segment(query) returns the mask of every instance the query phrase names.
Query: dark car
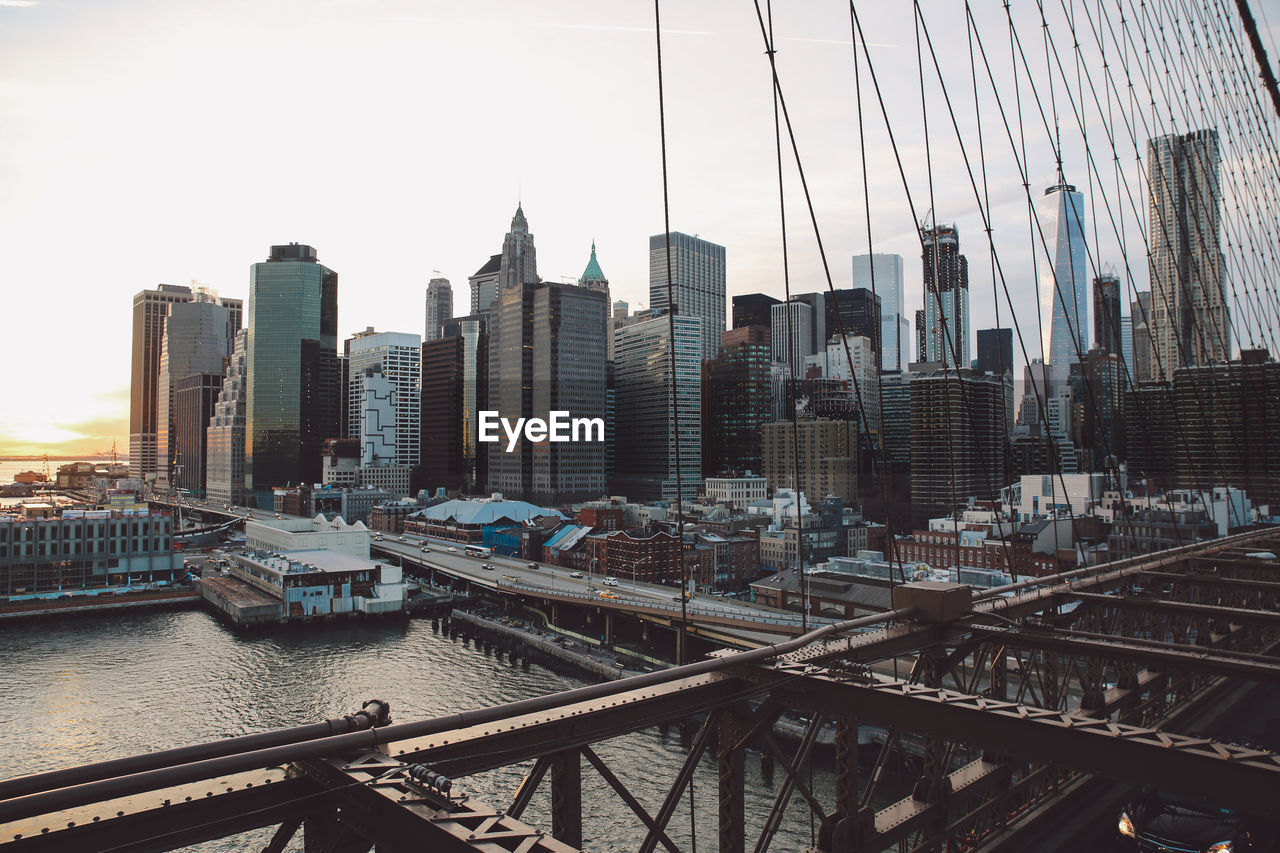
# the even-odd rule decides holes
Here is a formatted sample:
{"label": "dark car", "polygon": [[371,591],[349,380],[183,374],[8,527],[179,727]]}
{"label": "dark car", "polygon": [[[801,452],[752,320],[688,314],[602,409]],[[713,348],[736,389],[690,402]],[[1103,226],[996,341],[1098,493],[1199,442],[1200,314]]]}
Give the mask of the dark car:
{"label": "dark car", "polygon": [[1136,850],[1146,853],[1271,853],[1280,849],[1280,828],[1251,818],[1229,808],[1223,808],[1168,794],[1144,791],[1129,803],[1119,817],[1118,828],[1120,834],[1136,841]]}

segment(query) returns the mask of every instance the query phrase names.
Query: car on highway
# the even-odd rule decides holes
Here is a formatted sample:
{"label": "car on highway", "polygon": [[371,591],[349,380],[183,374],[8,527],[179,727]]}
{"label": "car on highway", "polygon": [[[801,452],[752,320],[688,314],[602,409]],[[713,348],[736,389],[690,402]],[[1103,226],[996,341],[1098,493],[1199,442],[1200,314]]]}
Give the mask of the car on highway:
{"label": "car on highway", "polygon": [[452,546],[450,546],[446,549],[451,553],[456,553],[457,549]]}
{"label": "car on highway", "polygon": [[1203,851],[1207,853],[1258,853],[1280,849],[1280,826],[1248,817],[1233,809],[1219,807],[1167,793],[1144,789],[1129,802],[1119,816],[1117,829],[1120,835],[1133,840],[1137,851]]}
{"label": "car on highway", "polygon": [[619,599],[619,595],[615,593],[607,591],[602,591],[598,594],[601,598],[610,599]]}
{"label": "car on highway", "polygon": [[693,595],[686,593],[671,596],[673,601],[680,601],[682,598],[687,601],[692,599]]}
{"label": "car on highway", "polygon": [[494,571],[494,566],[486,563],[481,565],[481,569],[489,571]]}
{"label": "car on highway", "polygon": [[580,579],[584,577],[583,573],[580,571],[575,571],[570,574],[571,579],[572,578]]}
{"label": "car on highway", "polygon": [[429,547],[425,545],[420,548],[420,552],[424,553],[428,553],[430,549],[429,548]]}
{"label": "car on highway", "polygon": [[527,565],[527,569],[531,571],[536,571],[540,569],[540,565],[535,562],[529,562]]}
{"label": "car on highway", "polygon": [[606,586],[616,587],[619,586],[619,580],[615,577],[610,576],[604,578],[603,583]]}

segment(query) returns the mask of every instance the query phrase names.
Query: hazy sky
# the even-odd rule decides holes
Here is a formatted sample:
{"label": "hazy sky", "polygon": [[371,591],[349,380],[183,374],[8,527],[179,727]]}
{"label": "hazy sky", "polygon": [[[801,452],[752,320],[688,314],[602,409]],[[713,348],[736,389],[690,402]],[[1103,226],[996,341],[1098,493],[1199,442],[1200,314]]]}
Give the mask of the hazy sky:
{"label": "hazy sky", "polygon": [[[158,283],[205,283],[227,296],[248,298],[248,270],[275,242],[308,242],[339,276],[339,336],[367,327],[422,334],[424,286],[437,270],[453,282],[456,314],[470,305],[466,278],[499,249],[518,200],[523,200],[545,280],[581,275],[593,237],[615,298],[648,305],[647,238],[663,230],[652,9],[648,3],[549,2],[184,2],[180,0],[0,0],[0,328],[9,358],[1,383],[0,454],[127,449],[131,296]],[[671,227],[727,245],[728,294],[783,291],[769,70],[751,3],[681,0],[663,7]],[[836,287],[850,286],[850,255],[867,251],[847,4],[806,0],[777,4],[778,61]],[[908,4],[863,4],[864,24],[920,217],[930,205],[914,33]],[[987,80],[978,77],[996,244],[1029,347],[1037,353],[1033,248],[1023,191]],[[925,54],[934,201],[939,221],[957,221],[970,266],[973,330],[995,325],[989,252],[955,135]],[[919,247],[893,156],[863,68],[874,251],[903,254],[907,312],[922,305]],[[976,154],[976,120],[962,6],[930,1],[925,12],[966,144]],[[788,152],[791,283],[795,293],[825,288],[820,261]],[[981,2],[982,31],[1011,111],[1013,79],[1003,8]],[[1026,143],[1034,195],[1054,180],[1053,153],[1043,126],[1028,114]],[[1062,140],[1069,181],[1089,185],[1081,135],[1062,100]],[[1014,8],[1031,67],[1046,74],[1034,2]],[[1107,221],[1094,248],[1094,212],[1086,198],[1091,249],[1102,262],[1123,266]],[[1129,247],[1135,284],[1146,287],[1145,252]],[[1124,201],[1113,205],[1131,234],[1140,227]]]}

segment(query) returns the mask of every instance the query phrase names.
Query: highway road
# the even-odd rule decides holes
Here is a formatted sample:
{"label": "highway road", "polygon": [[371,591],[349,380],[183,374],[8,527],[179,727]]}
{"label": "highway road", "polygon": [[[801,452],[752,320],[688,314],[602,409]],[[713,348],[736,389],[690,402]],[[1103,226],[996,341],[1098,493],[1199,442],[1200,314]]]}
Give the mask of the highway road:
{"label": "highway road", "polygon": [[[680,608],[678,588],[635,581],[625,577],[617,577],[617,586],[605,585],[601,574],[590,575],[565,568],[540,564],[538,570],[529,570],[527,560],[497,556],[485,559],[466,556],[460,546],[416,536],[394,537],[388,535],[384,540],[372,542],[374,548],[428,566],[432,566],[491,588],[505,587],[572,597],[622,609],[629,605],[666,610],[678,615]],[[799,614],[769,608],[732,598],[696,593],[688,601],[688,612],[693,616],[716,616],[754,622],[765,630],[769,624],[799,626],[802,620]],[[826,618],[810,617],[807,623],[811,627],[834,621]],[[424,554],[421,550],[424,543],[430,550]]]}

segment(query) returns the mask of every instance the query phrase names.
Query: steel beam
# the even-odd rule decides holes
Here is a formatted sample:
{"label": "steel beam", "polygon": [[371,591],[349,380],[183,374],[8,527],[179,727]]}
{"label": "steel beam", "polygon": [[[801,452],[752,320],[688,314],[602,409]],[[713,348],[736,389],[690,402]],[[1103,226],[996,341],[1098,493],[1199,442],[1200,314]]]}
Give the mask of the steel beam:
{"label": "steel beam", "polygon": [[1251,580],[1247,579],[1229,578],[1208,574],[1191,574],[1171,572],[1149,571],[1142,571],[1141,576],[1157,580],[1213,586],[1241,588],[1247,588],[1261,592],[1280,593],[1280,582]]}
{"label": "steel beam", "polygon": [[1076,599],[1092,606],[1129,610],[1172,616],[1217,619],[1229,623],[1280,627],[1280,612],[1263,610],[1242,609],[1134,596],[1117,596],[1070,591],[1061,593],[1063,600]]}
{"label": "steel beam", "polygon": [[51,851],[55,853],[89,853],[121,847],[137,853],[175,849],[303,817],[317,810],[333,808],[321,795],[325,790],[308,779],[287,778],[281,769],[241,774],[205,783],[187,785],[155,793],[135,795],[50,814],[10,822],[0,826],[0,839],[7,841],[6,849],[21,853],[28,851]]}
{"label": "steel beam", "polygon": [[552,833],[555,838],[572,847],[582,847],[582,802],[581,763],[578,751],[570,749],[559,752],[551,757],[551,803]]}
{"label": "steel beam", "polygon": [[1023,628],[999,631],[991,636],[993,640],[1014,647],[1062,653],[1082,657],[1094,656],[1110,660],[1121,660],[1213,675],[1242,678],[1271,683],[1280,683],[1280,659],[1178,644],[1066,631],[1059,629]]}
{"label": "steel beam", "polygon": [[1209,739],[1195,738],[947,690],[888,680],[869,684],[834,678],[819,670],[781,666],[772,668],[758,667],[756,677],[775,685],[774,698],[801,707],[837,713],[856,707],[861,718],[908,731],[923,731],[997,752],[1011,752],[1030,760],[1050,762],[1086,773],[1094,773],[1137,785],[1149,785],[1210,801],[1228,802],[1245,811],[1268,813],[1274,808],[1274,791],[1280,784],[1280,755],[1218,743]]}

